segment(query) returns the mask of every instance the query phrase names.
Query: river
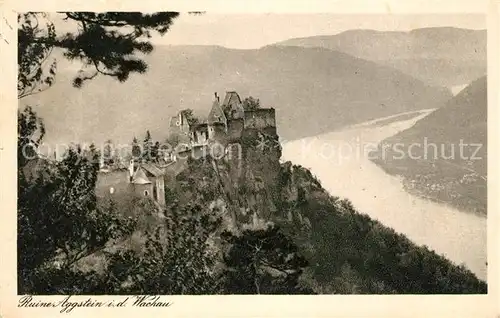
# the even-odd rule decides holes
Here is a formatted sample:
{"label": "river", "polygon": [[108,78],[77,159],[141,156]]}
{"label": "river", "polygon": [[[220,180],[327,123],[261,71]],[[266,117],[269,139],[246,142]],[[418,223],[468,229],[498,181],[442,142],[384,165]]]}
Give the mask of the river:
{"label": "river", "polygon": [[485,217],[462,212],[450,207],[410,195],[405,191],[399,178],[385,173],[382,169],[369,160],[363,149],[371,150],[382,140],[412,126],[418,120],[431,112],[427,111],[417,117],[407,120],[397,121],[381,126],[373,125],[374,121],[321,135],[283,143],[283,154],[282,158],[310,169],[313,174],[317,176],[326,190],[333,195],[349,199],[360,213],[364,213],[403,234],[417,244],[426,246],[457,264],[463,264],[481,279],[486,281],[487,271],[487,222]]}

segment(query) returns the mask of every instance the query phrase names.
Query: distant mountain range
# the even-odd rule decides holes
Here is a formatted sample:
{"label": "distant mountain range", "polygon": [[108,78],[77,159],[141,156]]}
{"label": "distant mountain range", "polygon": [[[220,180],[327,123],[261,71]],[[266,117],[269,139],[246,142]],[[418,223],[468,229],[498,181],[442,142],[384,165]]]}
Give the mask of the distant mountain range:
{"label": "distant mountain range", "polygon": [[402,144],[406,150],[412,143],[419,146],[413,146],[411,156],[416,159],[409,158],[409,154],[402,159],[396,159],[400,156],[388,147],[384,159],[379,150],[377,162],[389,173],[403,176],[406,184],[410,191],[423,195],[435,200],[448,203],[464,210],[472,211],[486,215],[487,191],[487,81],[486,76],[473,82],[443,106],[419,121],[411,128],[387,139],[382,142],[388,145]]}
{"label": "distant mountain range", "polygon": [[407,111],[432,108],[445,103],[452,95],[448,90],[431,86],[400,71],[342,53],[323,48],[311,48],[271,46],[253,50],[240,50],[211,46],[158,46],[153,53],[146,57],[149,67],[147,74],[133,75],[124,84],[100,75],[89,82],[81,89],[72,88],[71,81],[77,71],[60,67],[55,85],[47,91],[22,100],[23,104],[39,105],[35,108],[44,119],[47,127],[46,142],[92,141],[99,142],[110,139],[116,142],[130,142],[134,135],[142,140],[146,130],[150,130],[155,140],[161,140],[167,136],[170,117],[183,108],[192,108],[198,116],[206,116],[214,99],[214,92],[237,91],[242,98],[249,96],[259,98],[263,107],[272,107],[276,108],[278,131],[283,139],[290,140],[324,133],[351,124]]}
{"label": "distant mountain range", "polygon": [[427,28],[417,29],[408,32],[392,31],[358,30],[349,30],[336,35],[296,38],[277,43],[282,46],[321,47],[349,54],[353,56],[396,68],[408,74],[429,84],[450,87],[467,84],[486,74],[487,50],[486,46],[487,38],[486,30],[473,30],[448,27]]}

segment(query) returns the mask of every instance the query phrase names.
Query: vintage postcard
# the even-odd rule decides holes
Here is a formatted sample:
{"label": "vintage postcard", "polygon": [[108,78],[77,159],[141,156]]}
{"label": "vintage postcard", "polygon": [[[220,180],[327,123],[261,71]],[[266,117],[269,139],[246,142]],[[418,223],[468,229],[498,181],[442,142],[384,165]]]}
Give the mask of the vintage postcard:
{"label": "vintage postcard", "polygon": [[3,3],[1,24],[2,92],[0,159],[4,172],[1,183],[2,232],[2,259],[0,317],[112,316],[233,317],[422,317],[496,317],[498,296],[498,172],[495,168],[498,135],[491,126],[498,121],[498,2],[458,1],[258,2],[192,2],[168,4],[94,1],[81,5],[59,2]]}

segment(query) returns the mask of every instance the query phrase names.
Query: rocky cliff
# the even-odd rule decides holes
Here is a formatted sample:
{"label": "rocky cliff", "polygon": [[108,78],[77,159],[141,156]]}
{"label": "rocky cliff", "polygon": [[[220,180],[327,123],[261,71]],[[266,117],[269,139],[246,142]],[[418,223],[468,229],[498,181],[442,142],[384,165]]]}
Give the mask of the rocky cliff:
{"label": "rocky cliff", "polygon": [[306,169],[288,162],[280,162],[281,151],[278,135],[267,135],[260,131],[252,131],[242,137],[240,157],[229,151],[223,157],[209,156],[195,160],[188,160],[187,168],[178,175],[166,201],[177,204],[201,204],[216,216],[221,216],[226,229],[236,232],[249,228],[257,228],[267,223],[277,224],[297,245],[301,254],[307,258],[310,265],[301,277],[301,283],[319,293],[361,294],[365,293],[486,293],[486,285],[465,268],[454,264],[425,247],[417,246],[406,238],[356,210],[350,202],[332,196],[323,189],[319,180]]}

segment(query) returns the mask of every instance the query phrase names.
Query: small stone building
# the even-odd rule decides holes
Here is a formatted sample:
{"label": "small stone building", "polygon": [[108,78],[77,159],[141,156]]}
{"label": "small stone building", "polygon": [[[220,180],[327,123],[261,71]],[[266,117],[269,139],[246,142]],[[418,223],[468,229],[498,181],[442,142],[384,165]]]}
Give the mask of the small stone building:
{"label": "small stone building", "polygon": [[165,205],[165,169],[155,164],[149,163],[139,163],[137,164],[132,161],[127,169],[118,169],[110,171],[100,171],[98,175],[96,190],[96,195],[101,198],[115,199],[119,201],[127,200],[134,197],[148,197],[161,205]]}

